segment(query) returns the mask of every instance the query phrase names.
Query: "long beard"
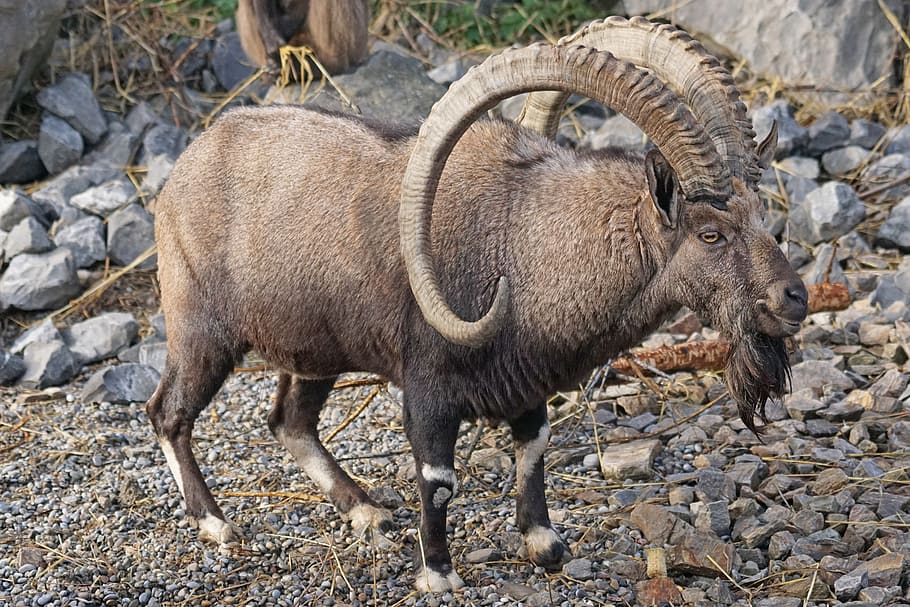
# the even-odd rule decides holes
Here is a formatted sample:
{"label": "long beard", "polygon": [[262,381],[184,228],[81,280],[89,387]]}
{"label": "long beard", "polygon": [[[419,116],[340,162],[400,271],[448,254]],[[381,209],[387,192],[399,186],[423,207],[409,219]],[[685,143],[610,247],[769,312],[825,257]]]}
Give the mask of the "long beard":
{"label": "long beard", "polygon": [[763,424],[768,422],[765,409],[769,397],[781,398],[790,383],[789,355],[783,338],[774,338],[758,333],[749,332],[737,336],[731,343],[730,352],[725,371],[726,386],[731,396],[737,404],[741,419],[754,434],[760,435],[763,429],[755,425],[756,414],[761,420]]}

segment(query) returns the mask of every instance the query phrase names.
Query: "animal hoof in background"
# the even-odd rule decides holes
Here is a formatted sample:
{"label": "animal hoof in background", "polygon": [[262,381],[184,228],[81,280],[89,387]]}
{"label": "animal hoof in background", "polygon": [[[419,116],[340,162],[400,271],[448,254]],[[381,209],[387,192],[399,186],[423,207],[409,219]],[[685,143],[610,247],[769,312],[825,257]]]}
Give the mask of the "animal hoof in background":
{"label": "animal hoof in background", "polygon": [[351,508],[343,517],[349,521],[352,527],[356,532],[361,533],[368,529],[372,529],[382,532],[392,531],[395,527],[391,513],[385,509],[371,504],[361,503]]}
{"label": "animal hoof in background", "polygon": [[415,575],[415,581],[414,585],[416,590],[423,593],[432,592],[446,592],[456,590],[463,587],[465,583],[455,571],[450,569],[446,572],[438,572],[431,568],[421,568]]}
{"label": "animal hoof in background", "polygon": [[558,533],[551,528],[539,526],[530,530],[524,537],[525,542],[528,552],[529,560],[536,565],[548,568],[558,568],[571,556],[571,552]]}
{"label": "animal hoof in background", "polygon": [[240,528],[229,520],[223,520],[211,514],[208,514],[203,517],[195,519],[196,524],[199,530],[199,538],[204,541],[210,541],[218,544],[222,547],[238,543],[242,534]]}

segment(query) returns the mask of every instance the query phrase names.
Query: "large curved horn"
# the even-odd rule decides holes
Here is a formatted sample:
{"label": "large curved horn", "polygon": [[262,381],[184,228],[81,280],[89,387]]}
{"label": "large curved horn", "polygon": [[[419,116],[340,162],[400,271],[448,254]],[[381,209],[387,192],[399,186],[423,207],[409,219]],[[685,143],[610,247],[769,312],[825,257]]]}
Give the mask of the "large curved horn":
{"label": "large curved horn", "polygon": [[[757,188],[761,173],[756,153],[755,134],[732,76],[700,43],[685,32],[671,25],[653,23],[641,17],[627,19],[617,16],[593,22],[576,33],[560,39],[559,45],[581,44],[609,52],[618,58],[650,70],[682,98],[713,140],[718,152],[729,168],[732,176],[741,179],[751,188]],[[543,91],[530,94],[517,121],[554,139],[568,95],[562,92]]]}
{"label": "large curved horn", "polygon": [[407,267],[411,288],[427,322],[451,342],[476,347],[482,345],[499,327],[508,306],[509,292],[505,278],[500,278],[493,307],[477,322],[465,322],[453,313],[442,296],[430,251],[430,220],[433,201],[442,171],[449,154],[461,136],[477,118],[501,100],[519,93],[537,90],[556,90],[583,94],[624,114],[648,135],[671,165],[686,197],[693,200],[723,201],[731,195],[731,182],[729,173],[710,138],[679,98],[654,76],[605,52],[581,46],[555,46],[538,44],[492,56],[453,84],[435,105],[421,128],[404,176],[399,217],[402,253]]}

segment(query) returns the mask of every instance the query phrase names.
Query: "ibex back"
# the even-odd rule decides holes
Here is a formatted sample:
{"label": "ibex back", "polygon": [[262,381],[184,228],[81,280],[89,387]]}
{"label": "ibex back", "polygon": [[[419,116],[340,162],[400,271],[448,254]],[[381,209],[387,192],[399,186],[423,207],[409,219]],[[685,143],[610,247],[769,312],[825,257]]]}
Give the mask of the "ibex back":
{"label": "ibex back", "polygon": [[[756,149],[738,97],[700,48],[671,27],[612,19],[593,27],[618,28],[679,46],[670,56],[638,58],[655,76],[607,53],[576,46],[536,46],[495,55],[450,88],[416,136],[390,125],[296,107],[238,109],[224,116],[185,151],[158,200],[156,220],[162,302],[168,326],[168,366],[147,409],[170,466],[202,536],[227,543],[238,533],[215,502],[191,453],[192,424],[242,355],[253,348],[281,372],[277,399],[268,421],[272,431],[354,527],[387,527],[391,519],[341,468],[318,439],[318,414],[338,374],[355,370],[379,373],[402,388],[404,426],[415,459],[421,502],[421,549],[415,554],[417,588],[438,591],[460,587],[445,540],[446,508],[456,489],[454,446],[460,421],[481,416],[508,420],[516,443],[517,521],[533,563],[558,566],[567,548],[549,521],[544,495],[543,452],[549,436],[545,399],[557,390],[575,385],[595,366],[636,343],[683,305],[709,318],[733,342],[727,384],[750,428],[769,395],[783,392],[789,367],[782,338],[795,332],[806,313],[806,291],[762,224],[763,208],[756,193],[756,175],[774,152],[775,132]],[[495,121],[470,122],[503,97],[531,89],[573,91],[608,102],[640,124],[658,148],[644,157],[616,150],[583,153],[558,146],[533,123],[534,112],[547,105],[533,94],[524,118],[533,128]],[[659,82],[675,62],[705,70],[693,98]],[[719,121],[729,124],[716,139],[702,125]],[[710,99],[723,87],[722,108]]]}

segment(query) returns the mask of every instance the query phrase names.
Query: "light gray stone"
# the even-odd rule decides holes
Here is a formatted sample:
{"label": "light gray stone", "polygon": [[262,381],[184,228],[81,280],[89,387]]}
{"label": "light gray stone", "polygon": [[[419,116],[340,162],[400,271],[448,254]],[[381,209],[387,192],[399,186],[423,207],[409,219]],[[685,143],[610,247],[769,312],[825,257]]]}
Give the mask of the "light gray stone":
{"label": "light gray stone", "polygon": [[805,284],[809,285],[822,283],[828,281],[842,284],[847,282],[846,275],[838,260],[832,263],[832,259],[835,255],[835,251],[834,246],[828,243],[823,243],[820,245],[816,246],[812,260],[809,266],[801,269],[801,275]]}
{"label": "light gray stone", "polygon": [[850,231],[865,218],[865,207],[851,187],[843,182],[828,182],[808,194],[803,202],[791,211],[791,237],[808,244],[812,245],[839,237]]}
{"label": "light gray stone", "polygon": [[816,394],[820,394],[822,389],[826,386],[845,392],[855,387],[853,381],[845,374],[828,361],[808,360],[792,366],[792,388],[793,393],[806,389],[810,389]]}
{"label": "light gray stone", "polygon": [[661,449],[661,444],[659,440],[639,440],[624,444],[607,446],[601,450],[601,469],[606,480],[644,479],[650,477],[653,473],[653,468],[654,459]]}
{"label": "light gray stone", "polygon": [[907,197],[892,208],[887,219],[880,227],[876,238],[876,245],[891,248],[898,248],[905,253],[910,253],[910,197]]}
{"label": "light gray stone", "polygon": [[21,191],[13,189],[0,190],[0,230],[7,231],[11,230],[24,219],[33,215],[40,209],[25,195]]}
{"label": "light gray stone", "polygon": [[5,350],[0,349],[0,385],[9,385],[13,383],[21,377],[25,373],[26,367],[22,358]]}
{"label": "light gray stone", "polygon": [[67,247],[73,252],[77,268],[85,268],[105,259],[106,255],[105,228],[103,221],[99,218],[94,216],[86,216],[59,230],[54,238],[56,245],[62,247]]}
{"label": "light gray stone", "polygon": [[112,213],[138,200],[138,192],[132,182],[125,175],[91,188],[71,197],[70,204],[75,207],[105,218]]}
{"label": "light gray stone", "polygon": [[612,147],[618,147],[636,151],[642,151],[646,148],[647,138],[637,125],[620,113],[605,120],[602,126],[595,130],[587,133],[582,141],[582,145],[597,150]]}
{"label": "light gray stone", "polygon": [[50,319],[45,319],[44,321],[21,334],[14,342],[9,351],[14,354],[19,354],[23,353],[26,347],[33,343],[50,343],[56,341],[62,342],[63,340],[59,331]]}
{"label": "light gray stone", "polygon": [[853,171],[860,167],[870,157],[870,152],[861,146],[852,145],[845,147],[832,149],[822,155],[822,164],[825,170],[829,175],[836,176],[844,175]]}
{"label": "light gray stone", "polygon": [[427,72],[428,77],[439,84],[448,85],[464,76],[470,66],[462,59],[457,57],[444,62]]}
{"label": "light gray stone", "polygon": [[816,180],[820,174],[819,162],[814,158],[802,156],[792,156],[781,159],[778,163],[780,170],[792,176],[800,177],[811,180]]}
{"label": "light gray stone", "polygon": [[[20,93],[28,87],[36,70],[42,65],[49,54],[57,37],[60,21],[67,7],[67,0],[30,0],[26,2],[3,2],[3,16],[0,20],[0,120],[4,119],[10,107]],[[1,178],[0,183],[10,183]]]}
{"label": "light gray stone", "polygon": [[[108,220],[108,253],[113,263],[124,266],[130,263],[154,244],[154,228],[152,216],[143,208],[137,204],[133,203],[111,215]],[[154,255],[138,266],[145,269],[155,268],[158,256]]]}
{"label": "light gray stone", "polygon": [[59,340],[46,343],[32,343],[26,347],[24,352],[25,372],[19,380],[18,385],[31,389],[43,389],[47,387],[62,385],[71,379],[78,372],[78,367],[71,353],[64,343]]}
{"label": "light gray stone", "polygon": [[889,142],[885,152],[887,154],[910,154],[910,130],[909,125],[903,125],[899,127],[894,127],[888,130],[888,136]]}
{"label": "light gray stone", "polygon": [[95,149],[86,156],[84,162],[99,165],[106,165],[121,168],[133,164],[133,160],[141,142],[140,137],[134,133],[120,120],[114,119],[109,125],[108,133]]}
{"label": "light gray stone", "polygon": [[754,109],[751,113],[751,117],[756,135],[756,141],[762,141],[770,131],[772,123],[776,122],[778,127],[778,142],[776,152],[776,158],[784,158],[802,149],[808,141],[808,129],[798,124],[793,116],[792,109],[785,100],[777,100],[766,106]]}
{"label": "light gray stone", "polygon": [[145,402],[151,397],[158,385],[160,378],[159,373],[154,369],[144,365],[129,363],[125,363],[101,369],[91,376],[84,386],[82,394],[82,400],[87,403],[102,402],[108,402],[124,404],[134,402]]}
{"label": "light gray stone", "polygon": [[4,259],[8,262],[17,255],[24,253],[43,253],[50,250],[54,247],[45,229],[35,217],[29,216],[18,223],[7,235],[4,245]]}
{"label": "light gray stone", "polygon": [[12,142],[0,142],[0,184],[23,184],[38,180],[46,175],[46,170],[38,154],[38,145],[36,140],[23,140]]}
{"label": "light gray stone", "polygon": [[81,289],[72,252],[65,248],[58,248],[44,254],[20,254],[12,260],[0,280],[0,310],[13,307],[23,310],[45,310],[62,306],[79,293]]}
{"label": "light gray stone", "polygon": [[[899,42],[898,35],[876,2],[848,0],[770,0],[749,4],[746,11],[743,4],[726,0],[697,0],[681,3],[676,0],[624,0],[628,14],[642,15],[659,11],[663,17],[695,34],[705,34],[720,46],[745,59],[755,73],[779,77],[788,85],[803,86],[817,91],[809,97],[824,101],[833,101],[845,98],[832,91],[866,90],[885,74],[887,82],[892,83],[891,68],[892,57]],[[900,18],[903,13],[901,0],[887,0],[886,4]]]}
{"label": "light gray stone", "polygon": [[70,349],[79,364],[83,365],[98,361],[115,356],[122,349],[131,345],[138,335],[138,324],[132,314],[119,312],[108,312],[75,324],[62,332],[64,341]]}
{"label": "light gray stone", "polygon": [[107,122],[101,107],[92,90],[88,77],[84,74],[70,73],[65,76],[56,83],[41,90],[37,96],[38,104],[43,108],[66,121],[90,144],[98,143],[107,131]]}
{"label": "light gray stone", "polygon": [[815,180],[797,175],[785,175],[784,178],[785,189],[791,205],[797,205],[803,202],[808,194],[818,188],[818,184]]}
{"label": "light gray stone", "polygon": [[68,123],[52,114],[45,114],[42,120],[39,137],[38,148],[39,156],[50,174],[56,174],[78,162],[84,152],[84,143],[81,135],[72,127]]}

